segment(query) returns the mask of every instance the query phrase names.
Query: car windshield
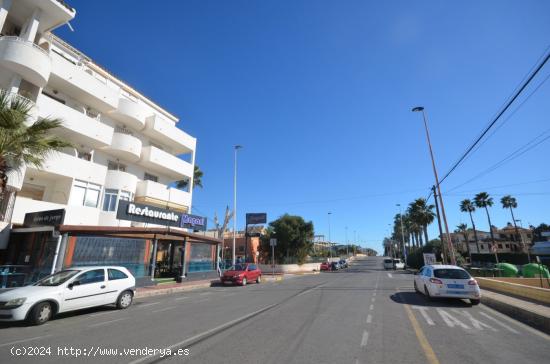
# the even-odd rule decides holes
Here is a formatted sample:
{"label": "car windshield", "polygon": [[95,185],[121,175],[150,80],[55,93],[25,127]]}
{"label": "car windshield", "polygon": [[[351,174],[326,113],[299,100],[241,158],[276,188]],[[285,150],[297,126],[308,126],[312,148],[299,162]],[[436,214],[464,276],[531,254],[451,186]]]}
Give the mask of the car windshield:
{"label": "car windshield", "polygon": [[386,259],[385,258],[384,263],[392,263],[392,260],[390,259]]}
{"label": "car windshield", "polygon": [[400,263],[402,262],[398,259],[394,259],[393,262],[396,263]]}
{"label": "car windshield", "polygon": [[52,275],[46,277],[40,280],[33,285],[37,286],[58,286],[62,284],[80,272],[79,270],[65,270],[56,273]]}
{"label": "car windshield", "polygon": [[436,278],[449,279],[469,279],[471,278],[469,274],[465,271],[461,269],[437,269],[433,271]]}
{"label": "car windshield", "polygon": [[246,265],[236,264],[238,265],[232,266],[227,270],[238,271],[242,271],[246,270]]}

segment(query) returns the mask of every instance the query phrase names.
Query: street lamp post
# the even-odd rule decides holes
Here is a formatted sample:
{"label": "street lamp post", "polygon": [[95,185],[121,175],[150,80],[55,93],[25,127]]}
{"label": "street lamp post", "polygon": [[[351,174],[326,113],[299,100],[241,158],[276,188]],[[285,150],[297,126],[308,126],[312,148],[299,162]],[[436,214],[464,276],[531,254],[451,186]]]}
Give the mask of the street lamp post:
{"label": "street lamp post", "polygon": [[233,230],[232,253],[232,265],[235,266],[236,262],[235,250],[236,240],[237,213],[237,150],[244,148],[240,145],[235,145],[234,148],[234,198],[233,221]]}
{"label": "street lamp post", "polygon": [[451,264],[456,265],[456,260],[454,251],[450,237],[444,206],[442,194],[441,193],[439,181],[433,153],[430,137],[427,121],[426,115],[424,107],[416,107],[411,110],[414,112],[422,112],[423,119],[426,133],[427,140],[429,148],[432,164],[436,185],[438,191],[439,199],[441,206],[441,211],[444,222],[449,254],[451,259]]}
{"label": "street lamp post", "polygon": [[332,261],[332,252],[331,235],[331,223],[330,218],[332,213],[330,212],[329,211],[327,215],[328,217],[328,236],[330,252],[330,261]]}

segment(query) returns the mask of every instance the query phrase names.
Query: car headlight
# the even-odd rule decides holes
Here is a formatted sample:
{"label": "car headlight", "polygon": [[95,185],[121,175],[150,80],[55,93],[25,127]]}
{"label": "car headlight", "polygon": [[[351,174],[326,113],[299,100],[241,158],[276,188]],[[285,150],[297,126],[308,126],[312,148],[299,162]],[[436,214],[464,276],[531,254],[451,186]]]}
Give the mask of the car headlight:
{"label": "car headlight", "polygon": [[17,298],[15,299],[9,300],[9,301],[5,303],[4,307],[9,308],[19,307],[19,306],[23,305],[26,300],[26,298]]}

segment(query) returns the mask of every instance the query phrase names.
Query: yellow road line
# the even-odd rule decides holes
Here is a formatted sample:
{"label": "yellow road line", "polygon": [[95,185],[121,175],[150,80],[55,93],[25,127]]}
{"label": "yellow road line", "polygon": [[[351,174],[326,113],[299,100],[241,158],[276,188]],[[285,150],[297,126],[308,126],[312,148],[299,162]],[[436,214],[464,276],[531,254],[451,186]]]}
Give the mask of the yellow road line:
{"label": "yellow road line", "polygon": [[405,310],[412,325],[418,340],[422,348],[427,359],[427,362],[431,364],[438,364],[440,363],[420,326],[413,313],[409,305],[404,303]]}

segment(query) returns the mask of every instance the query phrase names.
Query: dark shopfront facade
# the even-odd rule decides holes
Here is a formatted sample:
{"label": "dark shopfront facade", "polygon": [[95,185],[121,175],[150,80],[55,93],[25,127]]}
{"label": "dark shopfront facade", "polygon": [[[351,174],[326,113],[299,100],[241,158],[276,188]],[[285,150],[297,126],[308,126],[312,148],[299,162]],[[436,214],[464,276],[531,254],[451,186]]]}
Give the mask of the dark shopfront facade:
{"label": "dark shopfront facade", "polygon": [[181,279],[185,281],[212,278],[217,278],[218,257],[221,244],[220,240],[194,233],[189,233],[185,229],[172,227],[153,228],[139,227],[114,227],[61,225],[54,229],[14,229],[11,236],[10,243],[3,259],[4,264],[24,265],[28,267],[27,284],[51,273],[55,261],[55,271],[78,266],[105,265],[117,265],[127,267],[134,275],[139,286],[155,284],[153,278]]}

